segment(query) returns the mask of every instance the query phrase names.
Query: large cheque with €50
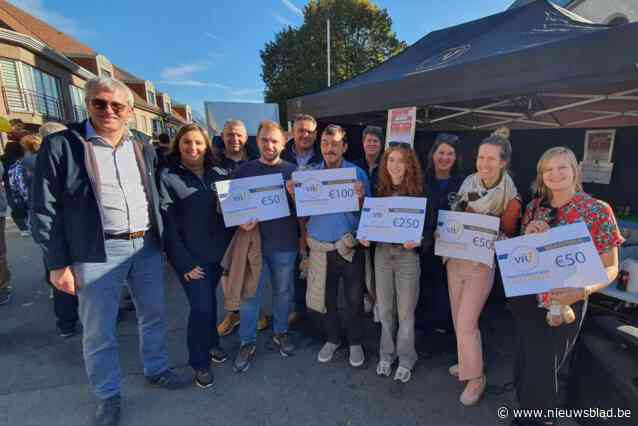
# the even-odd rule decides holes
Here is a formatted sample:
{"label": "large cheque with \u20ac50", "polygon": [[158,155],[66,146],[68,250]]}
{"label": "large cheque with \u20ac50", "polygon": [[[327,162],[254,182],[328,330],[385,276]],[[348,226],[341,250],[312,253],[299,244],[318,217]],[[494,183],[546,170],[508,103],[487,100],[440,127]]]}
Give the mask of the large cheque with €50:
{"label": "large cheque with \u20ac50", "polygon": [[587,226],[582,222],[552,228],[544,233],[532,234],[496,242],[496,251],[506,296],[511,297],[546,292],[554,288],[571,287],[579,287],[606,282],[608,279],[600,257],[594,245]]}
{"label": "large cheque with \u20ac50", "polygon": [[437,223],[437,230],[438,236],[435,243],[435,255],[478,262],[492,267],[494,262],[494,242],[497,238],[499,233],[500,218],[488,215],[440,210]]}
{"label": "large cheque with \u20ac50", "polygon": [[402,244],[409,241],[420,242],[422,238],[427,202],[427,198],[417,197],[393,196],[389,197],[365,197],[357,233],[357,239],[372,241]]}
{"label": "large cheque with \u20ac50", "polygon": [[282,173],[226,180],[216,182],[216,189],[226,227],[237,226],[255,220],[259,222],[289,216],[290,213]]}
{"label": "large cheque with \u20ac50", "polygon": [[354,188],[356,177],[356,169],[352,167],[344,168],[293,172],[292,179],[295,183],[294,187],[297,216],[311,216],[324,214],[357,211],[359,207],[359,201]]}

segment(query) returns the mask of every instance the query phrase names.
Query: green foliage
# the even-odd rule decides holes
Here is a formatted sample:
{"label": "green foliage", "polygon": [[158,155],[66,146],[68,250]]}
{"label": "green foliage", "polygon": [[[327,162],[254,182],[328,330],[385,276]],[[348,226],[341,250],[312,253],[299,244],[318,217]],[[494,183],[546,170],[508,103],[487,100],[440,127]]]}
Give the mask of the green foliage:
{"label": "green foliage", "polygon": [[282,121],[286,120],[286,111],[285,104],[287,99],[321,90],[327,88],[326,22],[329,17],[331,25],[331,81],[333,85],[353,77],[377,65],[403,50],[406,46],[405,42],[398,40],[392,29],[392,21],[386,9],[381,9],[368,0],[312,0],[304,7],[304,23],[298,28],[288,27],[276,34],[275,39],[267,43],[260,53],[262,61],[262,77],[266,87],[265,96],[266,102],[279,102]]}

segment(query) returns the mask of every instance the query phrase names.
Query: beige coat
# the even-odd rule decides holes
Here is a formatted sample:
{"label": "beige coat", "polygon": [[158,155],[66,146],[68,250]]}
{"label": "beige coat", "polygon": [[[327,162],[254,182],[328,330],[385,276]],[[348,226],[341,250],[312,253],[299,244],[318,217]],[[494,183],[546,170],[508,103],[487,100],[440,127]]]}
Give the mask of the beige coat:
{"label": "beige coat", "polygon": [[[350,234],[346,234],[338,241],[334,243],[321,242],[307,237],[309,252],[307,281],[306,302],[308,308],[320,313],[326,313],[325,300],[325,290],[327,270],[327,252],[336,250],[347,261],[352,262],[355,252],[355,248],[358,243],[356,239]],[[371,272],[370,255],[366,256],[366,285],[371,295],[374,294],[373,283],[373,275]]]}
{"label": "beige coat", "polygon": [[221,262],[225,277],[222,281],[224,296],[224,306],[227,311],[238,311],[242,301],[255,295],[261,272],[262,265],[261,244],[261,239],[258,224],[252,231],[245,231],[241,227],[237,229],[229,245]]}

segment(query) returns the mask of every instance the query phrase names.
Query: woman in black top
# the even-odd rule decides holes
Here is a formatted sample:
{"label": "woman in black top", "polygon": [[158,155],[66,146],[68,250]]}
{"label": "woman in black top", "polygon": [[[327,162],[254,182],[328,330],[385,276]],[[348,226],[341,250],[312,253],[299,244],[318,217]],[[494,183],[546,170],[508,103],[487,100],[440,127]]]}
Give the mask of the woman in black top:
{"label": "woman in black top", "polygon": [[220,263],[232,235],[225,227],[218,205],[214,182],[227,178],[217,166],[219,159],[217,151],[212,146],[210,140],[201,128],[195,124],[188,124],[180,129],[172,143],[168,157],[169,165],[160,172],[161,209],[165,227],[167,254],[181,281],[190,305],[187,336],[189,355],[189,364],[195,371],[195,383],[204,389],[213,385],[213,376],[210,369],[211,361],[221,363],[227,359],[227,354],[220,348],[217,330],[217,311],[216,288],[222,272]]}
{"label": "woman in black top", "polygon": [[[458,136],[441,132],[437,137],[427,156],[425,171],[425,194],[428,200],[427,204],[428,215],[426,235],[432,235],[436,229],[436,224],[439,209],[450,210],[450,206],[464,178],[461,174],[461,155]],[[428,333],[435,331],[446,333],[454,333],[452,321],[448,291],[446,269],[443,264],[440,257],[434,255],[434,248],[433,239],[424,240],[421,258],[422,271],[420,282],[421,290],[416,315],[417,327]]]}

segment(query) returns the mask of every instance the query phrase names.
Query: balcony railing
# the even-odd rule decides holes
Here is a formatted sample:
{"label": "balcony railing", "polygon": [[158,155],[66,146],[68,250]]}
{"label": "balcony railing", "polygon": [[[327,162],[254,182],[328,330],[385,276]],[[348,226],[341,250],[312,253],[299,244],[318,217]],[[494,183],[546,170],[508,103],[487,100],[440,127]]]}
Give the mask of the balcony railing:
{"label": "balcony railing", "polygon": [[18,113],[16,112],[39,114],[46,118],[51,118],[59,120],[65,119],[64,105],[61,99],[45,95],[41,93],[32,90],[21,88],[2,86],[2,92],[7,112],[12,113]]}

